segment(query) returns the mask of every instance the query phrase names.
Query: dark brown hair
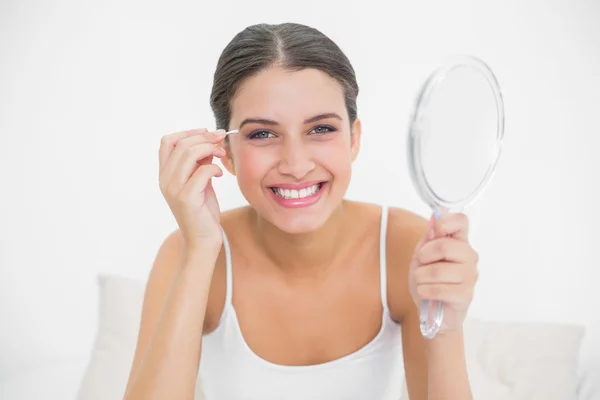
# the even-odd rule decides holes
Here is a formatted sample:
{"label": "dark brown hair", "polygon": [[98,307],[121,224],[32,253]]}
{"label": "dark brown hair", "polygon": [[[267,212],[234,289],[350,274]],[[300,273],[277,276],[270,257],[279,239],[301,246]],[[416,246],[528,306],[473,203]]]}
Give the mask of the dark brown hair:
{"label": "dark brown hair", "polygon": [[230,102],[245,79],[257,74],[270,67],[275,66],[295,71],[310,68],[314,68],[326,73],[337,80],[343,88],[346,106],[351,125],[357,118],[356,100],[359,90],[354,70],[348,58],[334,42],[317,29],[296,23],[284,23],[276,25],[266,24],[251,25],[237,34],[224,49],[217,63],[210,102],[216,121],[216,128],[228,130],[231,116]]}

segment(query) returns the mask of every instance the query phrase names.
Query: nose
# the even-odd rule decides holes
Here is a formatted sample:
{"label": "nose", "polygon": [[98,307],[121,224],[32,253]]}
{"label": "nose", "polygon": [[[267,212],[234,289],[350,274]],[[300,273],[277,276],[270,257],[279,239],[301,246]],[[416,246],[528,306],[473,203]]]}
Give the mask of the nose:
{"label": "nose", "polygon": [[282,145],[280,162],[278,168],[279,172],[282,174],[291,176],[298,180],[303,178],[315,168],[315,164],[310,155],[310,153],[304,144],[300,141],[292,141],[288,141]]}

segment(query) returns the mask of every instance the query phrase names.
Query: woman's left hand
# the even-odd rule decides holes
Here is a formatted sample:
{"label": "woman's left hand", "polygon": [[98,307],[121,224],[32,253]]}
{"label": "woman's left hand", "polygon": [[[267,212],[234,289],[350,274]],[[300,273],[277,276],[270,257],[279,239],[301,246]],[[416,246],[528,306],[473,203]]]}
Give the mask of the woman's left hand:
{"label": "woman's left hand", "polygon": [[437,335],[461,330],[473,297],[474,287],[478,278],[477,266],[478,262],[478,254],[470,245],[468,239],[468,217],[461,213],[443,215],[437,222],[432,215],[427,232],[417,245],[410,266],[409,288],[411,295],[417,307],[425,300],[440,300],[444,305],[443,323]]}

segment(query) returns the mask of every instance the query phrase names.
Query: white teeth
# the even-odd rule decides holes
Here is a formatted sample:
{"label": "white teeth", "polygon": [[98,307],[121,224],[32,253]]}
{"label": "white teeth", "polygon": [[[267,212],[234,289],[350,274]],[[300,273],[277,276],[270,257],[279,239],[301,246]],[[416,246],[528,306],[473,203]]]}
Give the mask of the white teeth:
{"label": "white teeth", "polygon": [[310,187],[299,190],[287,189],[273,188],[274,191],[279,197],[287,199],[295,199],[308,197],[314,195],[320,189],[320,184],[317,184]]}

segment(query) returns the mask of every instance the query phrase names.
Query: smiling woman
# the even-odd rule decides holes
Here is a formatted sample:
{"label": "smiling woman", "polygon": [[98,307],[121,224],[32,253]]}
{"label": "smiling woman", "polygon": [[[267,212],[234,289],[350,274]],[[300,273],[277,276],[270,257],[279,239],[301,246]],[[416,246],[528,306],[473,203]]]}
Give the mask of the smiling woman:
{"label": "smiling woman", "polygon": [[[477,256],[467,241],[468,225],[464,215],[443,216],[439,221],[427,221],[405,210],[345,200],[354,161],[358,155],[362,130],[355,103],[359,91],[353,67],[338,46],[318,30],[302,25],[289,23],[277,25],[262,24],[249,27],[235,36],[221,54],[215,74],[211,102],[219,131],[211,132],[201,129],[165,135],[160,148],[160,187],[180,227],[160,247],[148,282],[136,352],[125,398],[192,398],[199,374],[206,400],[223,399],[399,399],[405,385],[412,400],[470,398],[461,328],[475,283]],[[211,181],[223,174],[213,157],[220,158],[225,168],[234,175],[249,206],[221,213]],[[417,304],[426,299],[443,301],[447,306],[446,325],[434,339],[426,342],[420,333]]]}

